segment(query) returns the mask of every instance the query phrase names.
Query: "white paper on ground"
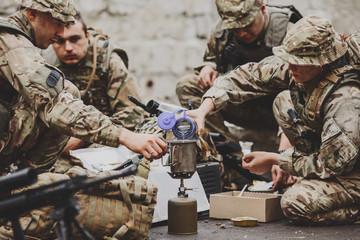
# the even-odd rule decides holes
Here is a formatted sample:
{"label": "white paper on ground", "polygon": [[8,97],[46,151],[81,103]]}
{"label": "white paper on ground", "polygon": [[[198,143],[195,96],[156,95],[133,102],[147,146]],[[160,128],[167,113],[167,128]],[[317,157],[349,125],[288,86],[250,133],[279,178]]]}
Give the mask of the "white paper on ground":
{"label": "white paper on ground", "polygon": [[[87,148],[70,151],[71,155],[81,160],[85,168],[94,172],[106,171],[111,170],[117,167],[121,163],[137,155],[124,146],[121,146],[117,148],[109,147],[91,148]],[[113,166],[112,163],[120,163]]]}
{"label": "white paper on ground", "polygon": [[[158,187],[157,202],[154,213],[153,223],[167,220],[168,215],[167,211],[168,205],[168,200],[172,198],[177,197],[178,189],[180,185],[180,179],[174,179],[167,173],[171,171],[169,166],[162,166],[161,159],[152,161],[148,179]],[[135,154],[124,146],[118,148],[107,147],[82,149],[71,151],[71,155],[81,160],[85,168],[95,172],[111,170],[119,165],[109,165],[113,163],[123,162],[133,157]],[[190,197],[197,200],[197,211],[200,212],[209,210],[209,204],[203,187],[201,181],[197,172],[189,179],[184,179],[184,184],[186,188],[194,188],[196,189],[186,191]],[[164,156],[164,160],[167,159],[168,154]]]}

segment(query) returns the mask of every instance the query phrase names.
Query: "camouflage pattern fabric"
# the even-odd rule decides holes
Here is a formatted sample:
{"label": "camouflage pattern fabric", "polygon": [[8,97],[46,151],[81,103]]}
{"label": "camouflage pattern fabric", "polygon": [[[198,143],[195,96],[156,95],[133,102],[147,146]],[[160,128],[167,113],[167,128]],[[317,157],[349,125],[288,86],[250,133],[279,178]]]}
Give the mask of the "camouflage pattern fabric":
{"label": "camouflage pattern fabric", "polygon": [[[148,233],[153,216],[157,193],[157,187],[145,179],[134,176],[116,179],[94,186],[90,192],[80,191],[75,195],[82,210],[77,217],[77,219],[91,235],[98,239],[134,239],[138,240],[147,238]],[[35,237],[41,239],[56,239],[54,228],[57,223],[53,222],[48,213],[54,210],[53,205],[39,209],[33,210],[21,216],[20,223],[25,234],[30,237]],[[102,177],[110,175],[117,172],[104,172],[97,174],[87,171],[79,167],[74,167],[65,174],[45,173],[39,175],[37,183],[29,187],[16,191],[19,192],[28,189],[45,185],[62,180],[66,180],[78,174],[87,175],[89,179]],[[12,235],[11,225],[9,221],[5,225],[0,227],[0,233],[11,239]],[[80,233],[75,232],[76,239],[82,239]]]}
{"label": "camouflage pattern fabric", "polygon": [[[355,197],[348,192],[350,191],[337,181],[311,179],[301,179],[283,194],[281,201],[281,206],[285,216],[297,223],[303,223],[320,225],[339,224],[350,224],[360,220],[359,195]],[[358,170],[346,178],[347,180],[343,179],[347,186],[352,186],[352,191],[355,190],[359,192],[359,188],[355,186],[359,186],[360,182],[360,172]],[[355,175],[355,179],[351,179],[351,175]]]}
{"label": "camouflage pattern fabric", "polygon": [[[54,230],[55,224],[50,217],[49,213],[54,210],[54,206],[47,206],[42,208],[33,210],[25,213],[20,216],[19,221],[25,235],[28,236],[39,237],[39,239],[57,239]],[[38,175],[37,182],[30,186],[15,190],[13,193],[17,193],[34,188],[35,188],[55,182],[63,180],[67,180],[70,178],[63,174],[43,173]],[[9,240],[14,239],[10,221],[6,221],[5,223],[0,226],[0,239]]]}
{"label": "camouflage pattern fabric", "polygon": [[[224,30],[220,29],[221,21],[213,28],[209,37],[206,50],[203,59],[203,64],[196,68],[195,67],[196,75],[188,75],[179,80],[176,86],[176,92],[182,106],[186,106],[187,101],[190,100],[194,102],[196,107],[200,105],[201,99],[205,92],[197,85],[198,74],[203,67],[207,65],[211,66],[222,74],[233,69],[239,64],[243,64],[249,62],[257,62],[268,56],[272,55],[271,47],[280,45],[286,33],[287,27],[292,24],[289,21],[291,15],[290,11],[286,11],[275,7],[269,7],[265,16],[267,27],[263,29],[262,37],[252,44],[247,44],[243,43],[236,38],[230,30]],[[234,104],[230,104],[218,114],[213,116],[209,116],[207,120],[208,125],[212,131],[222,132],[225,135],[234,140],[237,138],[232,137],[228,130],[223,124],[224,120],[244,128],[256,129],[261,125],[261,130],[268,129],[271,131],[277,127],[276,121],[272,116],[272,102],[276,94],[275,92],[262,99],[252,101],[242,106]],[[226,50],[228,46],[233,46],[239,50],[236,65],[230,61]],[[227,4],[233,1],[219,1],[219,4]],[[272,32],[278,32],[277,36],[273,36]],[[237,108],[237,112],[232,110]],[[260,132],[255,134],[262,134]]]}
{"label": "camouflage pattern fabric", "polygon": [[148,179],[149,174],[150,170],[150,165],[151,161],[145,158],[143,158],[138,166],[137,172],[136,175],[137,176],[144,178],[144,179]]}
{"label": "camouflage pattern fabric", "polygon": [[150,115],[141,108],[137,106],[129,106],[121,108],[121,110],[115,113],[110,117],[113,122],[118,124],[130,130],[135,130],[136,126],[140,124],[146,120],[149,116]]}
{"label": "camouflage pattern fabric", "polygon": [[174,138],[174,135],[170,133],[172,132],[170,131],[166,131],[160,128],[157,123],[157,117],[150,117],[148,118],[147,118],[142,122],[136,126],[135,132],[137,133],[148,134],[152,134],[157,136],[163,140],[166,141],[170,140]]}
{"label": "camouflage pattern fabric", "polygon": [[20,5],[23,7],[37,10],[37,11],[50,13],[53,17],[62,21],[63,22],[74,22],[75,20],[73,16],[76,14],[75,6],[73,0],[20,0]]}
{"label": "camouflage pattern fabric", "polygon": [[234,35],[231,29],[223,29],[221,28],[223,20],[221,18],[213,28],[208,38],[206,49],[203,58],[203,63],[195,68],[196,73],[200,72],[201,68],[207,65],[211,66],[221,74],[223,74],[234,69],[239,65],[242,65],[248,62],[258,62],[268,56],[273,55],[272,51],[272,47],[281,45],[288,29],[292,24],[290,20],[292,13],[289,9],[283,9],[276,7],[266,7],[265,22],[265,27],[261,33],[259,39],[252,43],[247,44],[237,39]]}
{"label": "camouflage pattern fabric", "polygon": [[[270,94],[269,96],[263,96],[262,98],[254,99],[244,104],[235,104],[229,103],[222,109],[218,113],[210,115],[207,119],[208,124],[216,125],[211,129],[214,130],[225,131],[228,129],[223,125],[224,120],[247,129],[251,129],[260,131],[268,129],[270,130],[277,131],[277,124],[272,113],[272,102],[274,98],[274,94]],[[186,106],[187,101],[192,100],[196,109],[199,107],[201,102],[201,96],[206,93],[199,88],[196,81],[197,77],[196,75],[191,75],[183,78],[177,85],[177,94],[181,101],[182,106]]]}
{"label": "camouflage pattern fabric", "polygon": [[[280,167],[293,175],[307,178],[299,181],[287,190],[283,196],[281,201],[281,205],[285,216],[297,222],[299,221],[311,224],[345,224],[360,220],[360,210],[359,206],[360,200],[360,172],[355,165],[358,164],[359,138],[359,133],[353,129],[358,129],[359,123],[356,117],[352,117],[358,114],[344,102],[350,101],[356,95],[360,93],[360,84],[357,87],[345,86],[336,90],[329,98],[336,98],[323,106],[334,119],[325,116],[325,119],[329,119],[324,125],[325,132],[322,132],[322,141],[319,148],[314,152],[314,142],[302,138],[299,133],[298,129],[289,118],[287,114],[287,109],[294,109],[289,91],[282,92],[275,101],[274,107],[274,111],[280,125],[294,147],[281,154],[280,161]],[[351,133],[341,133],[340,129],[348,129]],[[359,100],[355,100],[354,107],[359,104]],[[312,129],[305,125],[303,125],[307,129]],[[335,105],[341,105],[340,109]],[[342,158],[341,163],[338,159]],[[347,136],[352,136],[351,139]]]}
{"label": "camouflage pattern fabric", "polygon": [[[8,173],[11,169],[7,165],[18,165],[17,167],[33,166],[38,172],[43,172],[51,166],[63,149],[69,136],[77,137],[83,140],[109,146],[118,147],[121,130],[121,126],[114,124],[110,118],[100,112],[92,106],[86,106],[79,98],[79,93],[75,86],[68,81],[64,81],[64,75],[56,68],[46,63],[39,53],[39,51],[29,39],[34,39],[34,30],[29,22],[20,10],[19,11],[5,20],[21,29],[21,33],[5,27],[0,33],[0,79],[1,99],[10,109],[11,114],[8,126],[0,140],[1,173]],[[93,214],[83,216],[83,219],[100,220],[100,224],[94,224],[102,228],[100,232],[96,227],[90,227],[94,234],[104,234],[119,240],[124,236],[124,239],[146,239],[156,201],[157,188],[145,180],[132,176],[129,181],[118,180],[115,184],[117,199],[113,193],[115,189],[109,189],[110,195],[107,199],[103,189],[94,197],[82,195],[91,201],[96,200],[91,206],[86,206],[88,211],[83,214],[95,213],[97,204],[103,213],[94,218]],[[29,233],[46,240],[53,232],[53,225],[48,216],[43,213],[48,213],[51,207],[47,207],[24,214],[23,228]],[[66,178],[66,176],[52,173],[43,173],[43,184]],[[9,233],[9,226],[2,226],[0,231],[4,234]],[[110,206],[120,206],[115,212]],[[90,201],[84,200],[85,205]],[[110,219],[108,226],[106,219]]]}
{"label": "camouflage pattern fabric", "polygon": [[346,38],[346,43],[348,44],[349,48],[349,49],[348,53],[350,57],[350,63],[355,69],[360,70],[360,32],[358,31],[357,31]]}
{"label": "camouflage pattern fabric", "polygon": [[[347,50],[347,55],[352,56],[351,65],[347,62],[348,58],[343,57],[342,53],[346,46],[337,43],[337,35],[329,25],[327,20],[309,16],[298,22],[296,28],[301,29],[302,24],[312,31],[327,31],[324,33],[314,34],[315,38],[311,38],[306,34],[302,35],[294,33],[293,38],[287,38],[289,42],[284,42],[284,46],[296,46],[301,43],[303,47],[299,59],[307,55],[307,50],[312,53],[314,45],[320,48],[327,48],[331,51],[339,46],[338,58],[327,67],[331,70],[320,79],[300,84],[295,84],[288,70],[288,64],[278,57],[269,57],[258,63],[251,63],[242,66],[216,80],[214,86],[205,93],[204,98],[212,98],[218,111],[225,107],[228,102],[237,103],[242,103],[248,100],[281,90],[291,89],[291,98],[289,91],[281,93],[274,101],[274,114],[284,132],[294,147],[287,150],[279,156],[279,164],[282,169],[293,175],[305,178],[283,195],[282,206],[287,217],[294,220],[314,224],[318,221],[322,224],[333,223],[348,223],[358,220],[360,193],[359,182],[360,178],[359,167],[359,152],[360,140],[358,115],[359,111],[360,78],[358,72],[353,70],[359,64],[352,49],[356,44],[356,33],[351,39],[353,47]],[[313,130],[311,122],[306,113],[299,113],[301,120],[299,124],[293,124],[287,113],[287,109],[313,109],[308,105],[316,101],[311,99],[319,99],[321,118],[322,126]],[[301,138],[301,129],[312,131],[318,134],[317,141]],[[327,60],[324,59],[332,54],[314,55],[314,65]],[[328,39],[331,45],[326,41],[324,47],[317,43],[317,37],[320,43],[325,35],[334,37]],[[313,96],[313,90],[317,88],[327,90],[324,94]],[[320,88],[324,83],[332,88]],[[298,43],[294,44],[291,39],[295,39]],[[289,59],[296,59],[297,55]],[[313,28],[308,27],[313,24]]]}
{"label": "camouflage pattern fabric", "polygon": [[[291,11],[282,9],[275,7],[267,7],[267,12],[265,15],[265,27],[260,35],[261,37],[253,43],[249,44],[245,44],[236,38],[230,28],[242,27],[251,23],[261,8],[262,1],[230,1],[216,1],[221,19],[212,30],[207,43],[207,47],[203,59],[203,63],[194,69],[196,74],[185,76],[177,82],[176,89],[177,95],[182,106],[186,107],[188,100],[193,101],[196,109],[200,104],[202,96],[206,93],[197,85],[198,75],[204,66],[212,66],[220,75],[232,70],[239,65],[249,62],[258,62],[268,56],[272,55],[272,47],[280,45],[286,33],[288,27],[292,25],[290,21]],[[279,140],[277,133],[278,126],[272,112],[272,103],[279,90],[268,94],[264,93],[261,97],[254,99],[248,101],[244,104],[239,105],[230,101],[218,112],[210,115],[206,118],[206,128],[212,132],[218,132],[225,136],[229,140],[236,142],[240,140],[254,142],[253,150],[277,151]],[[242,187],[238,182],[244,182],[243,177],[236,172],[226,166],[223,168],[222,181],[224,187],[230,190],[235,190]],[[242,131],[232,132],[225,126],[224,121],[226,121],[242,128]],[[250,11],[253,16],[245,16]],[[208,146],[212,146],[210,142]]]}
{"label": "camouflage pattern fabric", "polygon": [[[102,35],[104,39],[98,40],[96,46],[97,55],[96,70],[93,81],[88,91],[82,95],[82,99],[86,105],[92,105],[106,115],[110,116],[120,124],[130,130],[134,130],[136,125],[142,122],[147,115],[144,110],[137,106],[128,99],[129,94],[134,97],[140,99],[137,85],[127,69],[128,61],[126,53],[122,50],[113,45],[112,41],[106,35]],[[66,78],[75,84],[79,89],[81,93],[87,88],[94,65],[93,60],[94,51],[93,46],[94,39],[99,35],[98,31],[90,29],[90,37],[87,55],[77,65],[68,65],[60,63],[58,59],[55,65],[65,74]]]}
{"label": "camouflage pattern fabric", "polygon": [[[287,34],[284,40],[284,44],[281,46],[273,48],[274,54],[291,64],[304,66],[309,65],[323,66],[332,62],[344,55],[347,51],[347,45],[341,38],[340,34],[336,33],[329,21],[323,18],[315,16],[307,17],[302,21],[295,24]],[[315,26],[321,26],[321,28],[313,27]]]}
{"label": "camouflage pattern fabric", "polygon": [[[13,163],[21,156],[20,161],[25,165],[30,165],[42,171],[46,168],[50,167],[52,162],[56,159],[56,155],[60,153],[66,142],[67,134],[87,141],[115,147],[119,145],[118,137],[121,131],[121,126],[115,124],[107,117],[91,106],[85,106],[81,100],[73,96],[70,92],[64,91],[64,76],[55,68],[47,64],[40,55],[38,49],[24,36],[3,31],[0,35],[2,45],[0,46],[1,52],[0,62],[2,62],[0,80],[1,89],[5,89],[7,93],[1,95],[4,101],[9,100],[12,113],[5,136],[0,139],[1,158],[9,164]],[[21,12],[17,12],[6,20],[30,35],[30,39],[34,39],[33,30],[27,19]],[[46,149],[40,148],[40,143],[46,144]],[[55,78],[55,82],[50,81],[49,74]],[[51,137],[52,141],[45,140]],[[7,95],[10,99],[5,99]]]}
{"label": "camouflage pattern fabric", "polygon": [[[182,106],[186,106],[188,100],[192,100],[197,108],[200,105],[201,99],[205,92],[197,85],[198,74],[202,67],[206,65],[211,66],[222,74],[233,69],[238,65],[228,61],[226,48],[231,45],[238,49],[241,56],[237,58],[238,63],[257,62],[268,56],[272,55],[271,47],[280,45],[285,36],[287,28],[291,24],[289,21],[291,13],[275,7],[269,7],[265,16],[268,23],[267,27],[263,31],[262,37],[253,44],[246,44],[236,39],[230,30],[224,30],[220,29],[221,21],[213,28],[208,40],[207,47],[203,60],[203,64],[196,68],[195,67],[196,75],[187,75],[178,81],[176,87],[176,92]],[[268,142],[273,142],[272,146],[266,150],[276,150],[278,141],[276,134],[277,124],[272,113],[272,102],[277,92],[265,94],[260,98],[241,105],[229,103],[217,114],[208,116],[206,124],[210,131],[220,132],[231,140],[236,141],[243,137],[252,142],[256,136],[265,132],[274,132],[274,137]],[[248,132],[243,136],[237,137],[229,133],[228,129],[224,124],[224,120],[234,124],[243,128]],[[260,149],[268,144],[255,143],[255,149]],[[278,35],[274,36],[272,32],[277,32]],[[232,1],[223,1],[227,3]]]}
{"label": "camouflage pattern fabric", "polygon": [[[135,126],[143,122],[148,115],[143,109],[134,105],[128,98],[129,95],[139,99],[138,88],[127,68],[128,64],[127,54],[122,50],[113,45],[108,36],[101,34],[101,40],[97,40],[96,48],[97,56],[96,69],[92,84],[89,89],[81,98],[85,104],[94,106],[104,114],[110,117],[113,122],[130,130],[135,130]],[[84,92],[89,83],[94,65],[93,59],[94,51],[93,44],[97,36],[100,35],[99,30],[89,29],[90,34],[88,51],[84,59],[75,65],[67,65],[56,60],[55,64],[76,87],[82,92]],[[79,165],[78,161],[72,157],[66,156],[61,156],[51,170],[58,173],[63,173],[73,166]],[[147,178],[149,170],[149,163],[145,158],[138,169],[138,175]],[[102,145],[93,144],[91,147],[102,147]],[[53,51],[51,55],[56,55]]]}
{"label": "camouflage pattern fabric", "polygon": [[252,23],[259,12],[261,8],[263,1],[261,0],[216,0],[216,4],[217,8],[219,14],[223,20],[222,29],[227,29],[242,28],[247,26]]}
{"label": "camouflage pattern fabric", "polygon": [[230,103],[237,104],[242,104],[247,101],[280,92],[288,89],[290,83],[291,77],[287,69],[288,65],[281,59],[275,56],[271,56],[257,63],[249,63],[239,67],[222,76],[218,77],[214,82],[214,84],[210,89],[206,91],[202,98],[203,99],[208,98],[212,98],[215,105],[214,113],[223,109]]}
{"label": "camouflage pattern fabric", "polygon": [[[124,239],[132,239],[136,240],[147,239],[148,234],[153,217],[154,210],[156,203],[158,189],[154,184],[147,180],[136,176],[131,176],[121,179],[112,180],[92,189],[89,193],[81,192],[77,194],[80,199],[80,204],[83,210],[78,216],[78,220],[83,223],[85,228],[97,239],[113,239],[117,240]],[[70,176],[77,174],[84,174],[88,175],[90,179],[110,175],[115,172],[104,172],[96,174],[78,167],[75,167],[66,174]]]}

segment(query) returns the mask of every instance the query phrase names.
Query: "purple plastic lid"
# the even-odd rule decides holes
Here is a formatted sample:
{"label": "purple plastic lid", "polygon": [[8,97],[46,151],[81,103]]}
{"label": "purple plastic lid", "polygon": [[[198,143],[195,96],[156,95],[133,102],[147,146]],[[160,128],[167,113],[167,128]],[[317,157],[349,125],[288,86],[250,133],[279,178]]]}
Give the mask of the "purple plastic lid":
{"label": "purple plastic lid", "polygon": [[176,120],[174,114],[167,112],[162,112],[158,117],[158,118],[157,122],[160,128],[164,130],[169,130],[173,128],[176,122]]}

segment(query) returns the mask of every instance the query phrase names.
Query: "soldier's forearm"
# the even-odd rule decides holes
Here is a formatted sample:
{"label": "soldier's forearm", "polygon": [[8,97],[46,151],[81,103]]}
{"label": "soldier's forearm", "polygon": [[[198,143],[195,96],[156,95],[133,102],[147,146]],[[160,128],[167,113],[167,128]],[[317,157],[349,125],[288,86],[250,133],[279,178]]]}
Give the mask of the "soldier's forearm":
{"label": "soldier's forearm", "polygon": [[64,134],[74,137],[82,139],[82,140],[109,146],[115,147],[119,146],[118,138],[121,133],[122,127],[112,122],[110,118],[103,114],[92,106],[85,106],[82,101],[78,99],[74,99],[72,95],[64,91],[63,90],[50,106],[45,108],[43,114],[42,112],[44,122],[48,124],[50,128],[55,129]]}
{"label": "soldier's forearm", "polygon": [[208,115],[209,113],[215,109],[215,105],[212,98],[205,98],[201,105],[200,106],[198,110],[202,113],[204,117]]}

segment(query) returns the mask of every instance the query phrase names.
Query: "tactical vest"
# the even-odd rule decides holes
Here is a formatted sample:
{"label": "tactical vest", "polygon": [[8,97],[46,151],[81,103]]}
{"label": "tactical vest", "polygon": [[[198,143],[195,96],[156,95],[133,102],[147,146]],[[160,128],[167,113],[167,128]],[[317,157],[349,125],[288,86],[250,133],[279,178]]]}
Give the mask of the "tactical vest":
{"label": "tactical vest", "polygon": [[[128,66],[128,58],[126,53],[113,45],[108,36],[101,34],[94,30],[89,29],[90,33],[89,45],[87,55],[81,60],[79,64],[72,66],[57,63],[58,67],[62,70],[66,77],[68,79],[77,86],[81,93],[83,102],[87,105],[92,105],[106,115],[110,116],[114,113],[110,106],[109,98],[107,91],[109,82],[108,82],[110,63],[110,57],[112,52],[116,52],[124,62],[127,68]],[[94,53],[96,56],[96,60],[94,60]]]}
{"label": "tactical vest", "polygon": [[[237,66],[250,62],[258,62],[267,57],[273,55],[272,51],[272,47],[281,45],[282,42],[287,32],[289,21],[294,23],[302,17],[295,8],[295,13],[292,8],[287,6],[282,8],[273,6],[267,6],[267,11],[270,17],[269,24],[263,37],[254,43],[248,44],[243,43],[235,37],[232,31],[228,29],[221,30],[222,20],[219,21],[215,28],[215,50],[217,71],[224,73],[233,69]],[[220,45],[222,45],[224,49],[220,49]]]}
{"label": "tactical vest", "polygon": [[354,73],[354,68],[350,65],[346,65],[336,69],[331,72],[323,77],[312,92],[311,95],[305,103],[301,100],[298,89],[296,85],[292,86],[290,90],[292,102],[293,102],[295,110],[304,123],[317,133],[319,137],[322,130],[323,122],[323,105],[328,98],[330,94],[340,86],[346,83],[353,82],[357,84],[360,84],[358,77],[358,72]]}

